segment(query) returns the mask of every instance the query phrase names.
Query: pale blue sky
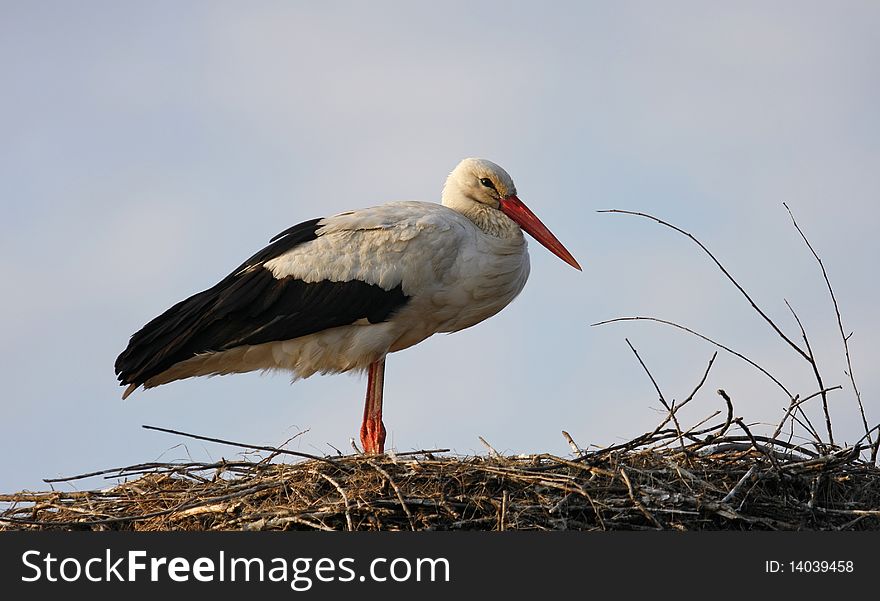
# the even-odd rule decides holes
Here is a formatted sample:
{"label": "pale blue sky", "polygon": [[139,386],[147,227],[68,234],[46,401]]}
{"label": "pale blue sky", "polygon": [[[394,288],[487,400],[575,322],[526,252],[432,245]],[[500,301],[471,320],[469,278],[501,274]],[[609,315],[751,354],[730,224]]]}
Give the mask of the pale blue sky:
{"label": "pale blue sky", "polygon": [[[39,479],[156,459],[232,457],[237,451],[140,430],[146,423],[261,444],[277,444],[305,428],[293,447],[313,454],[345,449],[360,424],[365,381],[351,376],[316,377],[290,386],[285,376],[244,375],[180,382],[121,400],[112,365],[131,333],[176,301],[211,285],[280,230],[306,219],[396,199],[437,200],[446,174],[464,156],[484,156],[510,171],[523,198],[585,266],[580,274],[532,242],[532,276],[521,297],[501,314],[468,331],[433,339],[388,359],[385,414],[389,445],[401,450],[446,446],[462,453],[484,452],[479,435],[503,452],[569,452],[559,430],[567,429],[582,446],[611,444],[647,431],[660,419],[653,390],[623,340],[626,335],[638,348],[670,399],[687,396],[713,351],[704,343],[656,325],[634,324],[589,328],[591,321],[642,313],[677,320],[746,353],[804,396],[816,390],[810,371],[761,321],[688,240],[636,218],[596,214],[598,208],[650,211],[699,235],[792,337],[798,333],[782,301],[792,302],[806,324],[828,384],[847,384],[834,314],[815,263],[789,223],[781,203],[787,201],[828,265],[851,338],[854,368],[872,424],[879,420],[877,234],[880,181],[880,7],[874,2],[839,2],[649,2],[599,3],[477,2],[254,2],[2,2],[0,24],[0,265],[5,281],[0,307],[2,397],[0,490],[46,487]],[[773,384],[735,358],[722,355],[685,422],[722,407],[713,390],[724,387],[749,422],[776,422],[787,402]],[[849,389],[831,396],[838,436],[852,442],[861,429]]]}

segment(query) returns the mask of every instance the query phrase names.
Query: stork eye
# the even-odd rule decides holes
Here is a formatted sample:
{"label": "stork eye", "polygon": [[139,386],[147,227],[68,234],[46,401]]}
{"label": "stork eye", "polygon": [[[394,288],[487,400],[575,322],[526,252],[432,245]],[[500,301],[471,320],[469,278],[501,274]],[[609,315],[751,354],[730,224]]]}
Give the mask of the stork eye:
{"label": "stork eye", "polygon": [[488,178],[481,178],[480,181],[481,184],[486,187],[496,191],[497,193],[497,190],[493,182]]}

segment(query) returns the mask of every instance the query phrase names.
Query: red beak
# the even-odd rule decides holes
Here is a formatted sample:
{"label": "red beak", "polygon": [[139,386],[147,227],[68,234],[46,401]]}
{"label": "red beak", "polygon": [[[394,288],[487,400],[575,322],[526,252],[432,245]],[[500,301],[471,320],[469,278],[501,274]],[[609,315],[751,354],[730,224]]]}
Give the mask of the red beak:
{"label": "red beak", "polygon": [[517,223],[524,230],[551,252],[576,269],[582,270],[579,264],[562,244],[524,203],[515,194],[501,199],[500,204],[500,210]]}

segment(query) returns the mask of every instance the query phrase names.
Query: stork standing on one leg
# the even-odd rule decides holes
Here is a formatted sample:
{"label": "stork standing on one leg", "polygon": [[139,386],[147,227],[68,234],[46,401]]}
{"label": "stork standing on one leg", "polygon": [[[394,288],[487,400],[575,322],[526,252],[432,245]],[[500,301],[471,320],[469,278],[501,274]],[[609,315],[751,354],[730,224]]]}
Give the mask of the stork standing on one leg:
{"label": "stork standing on one leg", "polygon": [[361,437],[365,453],[383,453],[386,432],[381,418],[384,369],[386,354],[410,347],[439,332],[455,332],[474,325],[499,312],[521,292],[529,274],[529,259],[523,229],[564,261],[580,270],[577,261],[517,196],[512,179],[500,166],[483,159],[464,159],[448,176],[440,204],[413,201],[395,202],[301,223],[277,235],[268,245],[211,288],[179,302],[135,333],[114,366],[120,383],[127,386],[123,399],[140,386],[150,388],[185,378],[265,370],[290,370],[298,380],[315,374],[368,370],[368,382]]}

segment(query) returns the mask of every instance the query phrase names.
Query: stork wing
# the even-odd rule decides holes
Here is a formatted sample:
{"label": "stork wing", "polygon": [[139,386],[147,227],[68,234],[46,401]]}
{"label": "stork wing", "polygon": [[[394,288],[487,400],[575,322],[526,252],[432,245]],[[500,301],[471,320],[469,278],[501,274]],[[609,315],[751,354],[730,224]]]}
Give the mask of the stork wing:
{"label": "stork wing", "polygon": [[[121,384],[139,385],[177,363],[202,353],[222,351],[238,346],[291,339],[365,319],[375,323],[385,320],[408,301],[399,282],[394,286],[386,287],[344,276],[334,279],[308,277],[303,273],[276,274],[264,264],[296,248],[314,244],[322,234],[322,220],[316,218],[293,227],[276,236],[269,245],[246,261],[215,286],[181,301],[147,324],[131,337],[128,347],[116,360],[115,369]],[[323,261],[331,264],[345,257],[323,256]]]}

